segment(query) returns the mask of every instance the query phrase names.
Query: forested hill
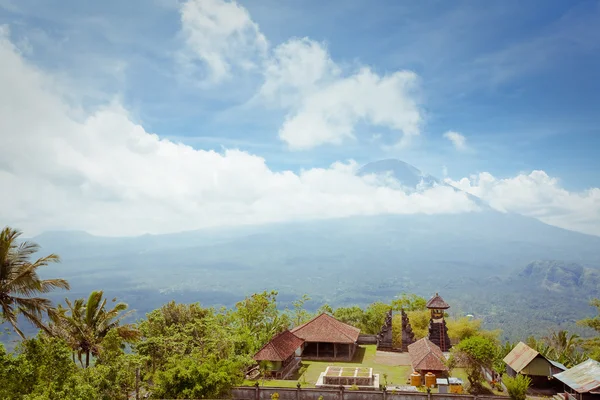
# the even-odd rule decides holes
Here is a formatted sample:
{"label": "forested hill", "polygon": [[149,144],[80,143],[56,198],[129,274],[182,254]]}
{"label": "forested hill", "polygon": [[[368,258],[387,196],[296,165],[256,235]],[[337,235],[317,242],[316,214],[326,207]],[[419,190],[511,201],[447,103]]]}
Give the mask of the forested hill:
{"label": "forested hill", "polygon": [[[552,329],[568,329],[583,335],[587,333],[575,323],[593,311],[589,300],[600,296],[600,273],[598,269],[585,267],[579,264],[553,260],[538,260],[510,270],[504,275],[491,275],[477,282],[472,280],[469,288],[460,293],[462,286],[458,285],[448,288],[448,298],[456,298],[454,306],[474,314],[483,320],[486,327],[494,329],[498,328],[503,330],[502,338],[509,340],[514,340],[532,335],[544,335]],[[465,281],[463,286],[469,286]]]}

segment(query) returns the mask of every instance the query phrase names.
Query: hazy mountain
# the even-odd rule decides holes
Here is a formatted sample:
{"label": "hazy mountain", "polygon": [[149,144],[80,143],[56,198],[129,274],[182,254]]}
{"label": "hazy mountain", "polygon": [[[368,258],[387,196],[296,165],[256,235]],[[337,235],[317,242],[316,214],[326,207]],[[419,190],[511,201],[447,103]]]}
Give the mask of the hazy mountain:
{"label": "hazy mountain", "polygon": [[[205,304],[231,305],[247,294],[266,289],[278,289],[282,300],[289,301],[307,292],[313,299],[311,306],[316,307],[325,302],[335,305],[364,304],[377,300],[389,300],[400,292],[412,292],[425,296],[438,291],[451,303],[453,312],[472,312],[484,317],[489,326],[507,325],[513,312],[521,307],[524,314],[534,315],[538,307],[556,302],[568,303],[571,299],[560,294],[564,288],[578,288],[588,301],[593,292],[592,287],[598,280],[595,268],[600,265],[600,238],[547,225],[535,219],[482,207],[480,212],[447,215],[390,215],[296,222],[123,238],[98,237],[81,232],[47,233],[34,238],[43,248],[43,252],[57,252],[64,260],[60,266],[45,269],[44,274],[66,277],[73,285],[71,297],[81,296],[93,289],[103,289],[126,300],[141,313],[146,312],[173,298],[180,301],[200,301]],[[425,175],[410,165],[392,159],[366,165],[359,174],[390,172],[405,185],[418,185],[422,182],[440,184],[436,178]],[[530,262],[543,259],[562,260],[563,264],[543,264]],[[577,313],[588,312],[581,298],[577,298]],[[551,320],[559,323],[560,314],[555,314]],[[570,323],[574,317],[570,314],[564,320]]]}
{"label": "hazy mountain", "polygon": [[432,176],[424,173],[415,167],[400,160],[394,159],[388,159],[369,163],[360,168],[357,173],[359,176],[363,176],[371,174],[388,174],[402,184],[403,186],[416,189],[419,186],[423,186],[428,187],[434,184],[443,184],[443,182]]}

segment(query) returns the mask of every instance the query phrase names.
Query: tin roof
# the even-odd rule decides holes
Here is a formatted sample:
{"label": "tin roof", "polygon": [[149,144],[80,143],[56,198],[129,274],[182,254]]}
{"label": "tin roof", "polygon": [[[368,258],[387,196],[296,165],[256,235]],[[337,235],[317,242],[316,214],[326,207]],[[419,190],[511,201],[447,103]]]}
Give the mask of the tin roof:
{"label": "tin roof", "polygon": [[448,367],[444,363],[445,358],[440,348],[428,339],[427,338],[423,338],[408,346],[408,350],[412,366],[415,371],[448,371]]}
{"label": "tin roof", "polygon": [[304,342],[304,340],[296,336],[288,330],[286,330],[273,338],[266,344],[253,356],[256,361],[284,361],[291,357],[295,352]]}
{"label": "tin roof", "polygon": [[292,333],[307,342],[316,342],[335,343],[352,344],[357,341],[360,333],[360,329],[354,327],[339,321],[326,313],[322,313],[310,321],[291,330]]}
{"label": "tin roof", "polygon": [[428,300],[426,304],[426,307],[432,309],[447,309],[451,307],[442,299],[442,298],[437,292],[433,297]]}
{"label": "tin roof", "polygon": [[575,366],[568,370],[555,375],[553,376],[578,393],[585,393],[594,391],[600,387],[600,363],[589,358],[588,360]]}
{"label": "tin roof", "polygon": [[503,360],[506,364],[510,366],[514,371],[519,372],[525,368],[528,364],[536,358],[539,354],[537,351],[528,346],[524,342],[519,342]]}
{"label": "tin roof", "polygon": [[560,363],[556,361],[550,360],[548,360],[552,365],[562,370],[562,371],[566,371],[567,369],[567,367]]}

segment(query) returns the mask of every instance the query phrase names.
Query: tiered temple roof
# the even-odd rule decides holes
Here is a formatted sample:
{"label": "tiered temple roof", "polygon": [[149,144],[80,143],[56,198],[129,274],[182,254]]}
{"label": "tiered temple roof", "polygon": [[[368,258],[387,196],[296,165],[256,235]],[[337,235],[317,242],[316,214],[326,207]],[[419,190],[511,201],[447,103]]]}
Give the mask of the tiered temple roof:
{"label": "tiered temple roof", "polygon": [[353,344],[357,342],[360,333],[360,329],[354,327],[339,321],[326,313],[322,313],[310,321],[292,329],[290,332],[307,342],[323,342],[332,343]]}

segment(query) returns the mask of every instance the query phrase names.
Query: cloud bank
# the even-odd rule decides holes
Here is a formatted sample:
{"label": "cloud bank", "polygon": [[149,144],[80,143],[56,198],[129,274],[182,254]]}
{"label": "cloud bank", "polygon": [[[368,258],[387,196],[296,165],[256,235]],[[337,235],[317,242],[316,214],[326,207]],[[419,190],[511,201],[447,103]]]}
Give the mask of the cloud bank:
{"label": "cloud bank", "polygon": [[572,230],[596,235],[600,235],[600,188],[594,188],[581,192],[570,192],[560,187],[558,180],[549,176],[543,171],[536,170],[528,174],[520,174],[515,177],[503,179],[499,179],[486,172],[481,173],[455,181],[447,178],[446,182],[462,190],[481,198],[486,201],[494,208],[501,211],[510,211],[537,218],[546,223]]}
{"label": "cloud bank", "polygon": [[[117,235],[170,232],[208,227],[361,215],[477,212],[478,208],[465,194],[440,185],[411,194],[383,179],[355,176],[357,165],[352,161],[334,163],[328,168],[309,168],[298,173],[271,170],[261,157],[232,148],[218,152],[201,150],[151,134],[117,101],[85,112],[53,77],[36,68],[20,54],[5,29],[0,29],[0,140],[0,220],[33,234],[48,229],[79,229],[98,234]],[[381,75],[365,65],[351,71],[333,60],[324,45],[307,38],[290,39],[272,48],[244,8],[234,2],[195,0],[181,3],[182,33],[186,46],[184,53],[190,63],[203,65],[209,83],[214,84],[233,78],[238,71],[250,71],[263,76],[253,103],[282,110],[285,116],[278,135],[293,150],[307,149],[326,144],[340,144],[356,138],[357,125],[364,122],[396,131],[398,143],[405,143],[418,134],[423,119],[417,99],[418,77],[408,70]],[[542,170],[507,178],[497,178],[486,172],[456,180],[446,178],[446,182],[485,200],[498,210],[522,213],[565,228],[600,235],[600,188],[580,192],[569,192]],[[467,145],[456,135],[449,138],[457,147]]]}
{"label": "cloud bank", "polygon": [[411,194],[383,185],[377,179],[355,177],[355,162],[335,163],[330,168],[311,168],[297,174],[289,171],[276,172],[269,169],[261,157],[233,149],[217,152],[200,150],[164,139],[147,131],[132,119],[126,110],[116,102],[86,114],[66,104],[51,77],[36,69],[25,61],[5,34],[0,39],[0,59],[4,60],[0,74],[0,98],[0,131],[3,135],[0,150],[0,185],[9,195],[0,197],[0,220],[32,233],[50,229],[79,229],[106,235],[126,235],[170,232],[207,227],[389,213],[451,213],[476,211],[477,207],[463,194],[442,186]]}

